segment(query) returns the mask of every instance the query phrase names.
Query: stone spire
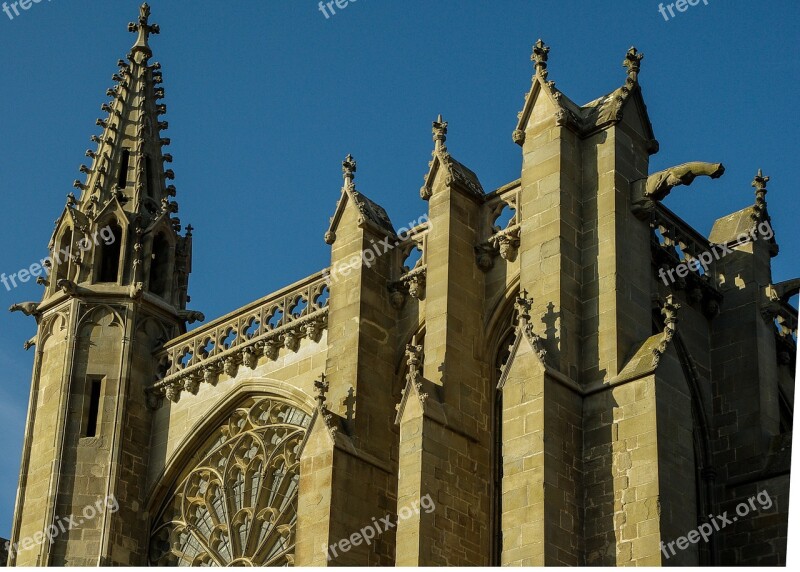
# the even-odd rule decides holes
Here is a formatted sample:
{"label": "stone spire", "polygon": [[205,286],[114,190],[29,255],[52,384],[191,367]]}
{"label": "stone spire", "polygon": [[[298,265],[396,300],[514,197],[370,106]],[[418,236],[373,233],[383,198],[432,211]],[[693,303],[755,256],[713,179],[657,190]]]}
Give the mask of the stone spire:
{"label": "stone spire", "polygon": [[[50,247],[53,254],[71,242],[73,253],[80,239],[92,240],[96,247],[84,253],[83,248],[67,269],[62,262],[62,270],[47,294],[53,293],[53,288],[76,290],[69,285],[116,282],[120,286],[131,287],[134,294],[148,288],[181,310],[185,308],[187,279],[191,264],[191,234],[180,236],[181,224],[177,216],[176,188],[171,183],[175,173],[164,165],[172,162],[172,156],[164,150],[171,141],[162,135],[169,125],[162,117],[166,112],[161,64],[149,62],[153,52],[149,44],[150,36],[160,32],[159,25],[150,22],[150,7],[145,3],[140,8],[138,22],[129,24],[128,30],[138,36],[125,60],[117,60],[118,71],[112,77],[114,84],[105,94],[111,99],[100,106],[104,116],[95,120],[102,132],[90,138],[96,145],[84,154],[90,159],[79,168],[85,179],[75,181],[73,186],[80,191],[80,196],[69,193],[63,214],[57,221]],[[108,266],[114,263],[119,269],[115,276],[111,271],[99,278],[104,258],[102,246],[96,238],[99,232],[108,227],[119,240],[120,253],[105,257]],[[63,279],[64,288],[57,284]]]}
{"label": "stone spire", "polygon": [[161,135],[169,124],[160,117],[166,113],[166,105],[160,102],[164,97],[160,63],[148,64],[153,52],[148,43],[149,35],[159,33],[159,25],[149,23],[150,9],[147,4],[142,4],[138,23],[129,23],[129,31],[139,34],[127,59],[118,61],[119,71],[111,77],[115,83],[106,93],[112,99],[100,107],[108,116],[97,119],[96,124],[103,130],[101,135],[91,136],[97,147],[86,151],[86,156],[92,159],[90,166],[81,165],[80,171],[86,175],[85,181],[76,180],[74,186],[82,191],[80,200],[70,199],[73,206],[92,219],[107,209],[109,203],[116,200],[125,212],[141,216],[143,225],[165,215],[178,232],[180,228],[179,221],[170,215],[178,212],[178,204],[169,200],[175,196],[175,187],[167,182],[174,178],[173,170],[163,168],[173,158],[163,150],[171,141]]}

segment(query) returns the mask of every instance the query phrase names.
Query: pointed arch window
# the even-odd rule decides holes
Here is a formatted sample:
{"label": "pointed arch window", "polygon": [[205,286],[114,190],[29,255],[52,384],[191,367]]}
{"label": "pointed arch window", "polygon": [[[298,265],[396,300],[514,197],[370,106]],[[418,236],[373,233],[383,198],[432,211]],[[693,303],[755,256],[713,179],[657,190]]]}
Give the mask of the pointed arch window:
{"label": "pointed arch window", "polygon": [[493,434],[492,463],[493,470],[492,491],[492,535],[491,556],[492,566],[500,566],[501,562],[503,546],[502,515],[503,447],[503,400],[502,389],[496,387],[510,356],[510,349],[516,338],[516,331],[512,328],[501,336],[501,340],[496,352],[494,381]]}
{"label": "pointed arch window", "polygon": [[310,421],[309,415],[288,401],[275,397],[252,397],[243,403],[211,436],[191,459],[199,459],[180,475],[154,520],[150,543],[149,560],[153,566],[284,566],[294,564],[294,554],[300,453]]}
{"label": "pointed arch window", "polygon": [[113,236],[113,241],[105,242],[101,242],[99,248],[99,257],[98,282],[103,283],[113,283],[118,282],[121,255],[122,239],[122,230],[116,219],[111,219],[107,225]]}
{"label": "pointed arch window", "polygon": [[54,284],[63,279],[68,279],[69,275],[69,269],[70,257],[72,246],[73,233],[71,228],[67,228],[63,234],[57,244],[57,250],[54,254],[53,258],[53,262],[56,266],[56,271]]}
{"label": "pointed arch window", "polygon": [[153,245],[152,262],[150,272],[150,291],[154,294],[163,298],[167,296],[169,288],[170,277],[170,244],[166,237],[163,233],[159,233],[153,241]]}
{"label": "pointed arch window", "polygon": [[154,190],[153,179],[154,173],[152,165],[152,160],[150,156],[146,154],[145,159],[145,187],[147,196],[151,199],[155,200],[155,195]]}
{"label": "pointed arch window", "polygon": [[128,177],[128,173],[130,161],[130,150],[126,148],[122,150],[119,169],[117,185],[123,189],[127,187]]}

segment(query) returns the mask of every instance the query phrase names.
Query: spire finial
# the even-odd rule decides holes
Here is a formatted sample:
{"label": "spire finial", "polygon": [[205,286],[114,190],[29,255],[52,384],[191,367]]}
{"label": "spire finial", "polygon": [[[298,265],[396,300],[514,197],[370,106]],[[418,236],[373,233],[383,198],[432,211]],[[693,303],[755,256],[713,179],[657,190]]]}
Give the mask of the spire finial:
{"label": "spire finial", "polygon": [[529,321],[530,317],[529,313],[533,304],[533,300],[528,297],[527,289],[522,289],[516,299],[514,305],[518,321],[523,322]]}
{"label": "spire finial", "polygon": [[140,13],[138,23],[129,23],[128,28],[129,32],[138,32],[137,42],[133,45],[131,55],[138,51],[144,51],[149,58],[152,53],[148,44],[149,34],[160,34],[160,28],[158,24],[149,24],[150,11],[150,7],[147,3],[143,3],[140,8]]}
{"label": "spire finial", "polygon": [[535,69],[538,74],[545,71],[547,67],[548,56],[550,49],[550,47],[544,44],[543,40],[540,37],[534,45],[532,50],[531,61],[535,62]]}
{"label": "spire finial", "polygon": [[345,186],[345,187],[349,187],[353,185],[353,183],[357,169],[357,164],[355,160],[351,154],[348,154],[342,164],[342,168]]}
{"label": "spire finial", "polygon": [[446,146],[445,146],[448,129],[448,123],[444,121],[442,115],[439,113],[437,120],[433,122],[433,139],[436,151],[442,150],[446,150]]}
{"label": "spire finial", "polygon": [[640,72],[640,63],[644,56],[644,54],[639,52],[633,45],[627,52],[622,64],[627,69],[629,78],[633,81],[637,81],[639,70]]}
{"label": "spire finial", "polygon": [[755,188],[756,202],[756,208],[760,214],[764,212],[766,208],[767,183],[771,180],[769,176],[764,176],[762,170],[759,169],[751,185]]}
{"label": "spire finial", "polygon": [[325,374],[322,373],[319,379],[314,381],[314,386],[316,394],[316,398],[319,409],[324,411],[327,407],[327,396],[330,386]]}

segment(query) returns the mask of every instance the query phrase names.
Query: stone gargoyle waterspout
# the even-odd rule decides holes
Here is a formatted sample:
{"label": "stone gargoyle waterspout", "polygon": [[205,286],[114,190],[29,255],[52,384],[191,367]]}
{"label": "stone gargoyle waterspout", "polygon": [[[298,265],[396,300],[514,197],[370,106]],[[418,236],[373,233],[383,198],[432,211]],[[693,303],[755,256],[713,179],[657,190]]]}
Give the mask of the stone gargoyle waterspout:
{"label": "stone gargoyle waterspout", "polygon": [[713,179],[718,178],[724,174],[725,168],[721,163],[689,162],[660,171],[650,175],[645,179],[636,180],[632,184],[632,209],[635,215],[642,219],[646,219],[655,207],[655,203],[664,199],[675,186],[690,185],[697,176],[707,176]]}

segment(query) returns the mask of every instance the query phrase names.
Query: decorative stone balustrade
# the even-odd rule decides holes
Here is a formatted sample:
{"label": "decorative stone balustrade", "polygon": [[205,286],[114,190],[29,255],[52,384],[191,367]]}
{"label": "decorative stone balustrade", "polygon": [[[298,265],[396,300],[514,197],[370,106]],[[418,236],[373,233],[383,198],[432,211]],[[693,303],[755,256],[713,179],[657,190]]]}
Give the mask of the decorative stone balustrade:
{"label": "decorative stone balustrade", "polygon": [[178,401],[183,390],[197,394],[201,383],[216,384],[221,373],[234,377],[240,365],[254,369],[261,355],[273,360],[277,359],[281,348],[296,352],[303,337],[317,342],[327,325],[328,301],[329,293],[324,271],[318,273],[168,342],[154,357],[159,365],[157,378],[152,388],[148,390],[149,404],[156,408],[164,395],[173,402]]}

